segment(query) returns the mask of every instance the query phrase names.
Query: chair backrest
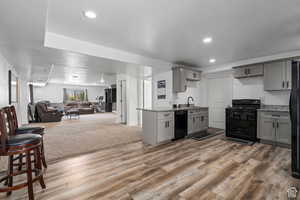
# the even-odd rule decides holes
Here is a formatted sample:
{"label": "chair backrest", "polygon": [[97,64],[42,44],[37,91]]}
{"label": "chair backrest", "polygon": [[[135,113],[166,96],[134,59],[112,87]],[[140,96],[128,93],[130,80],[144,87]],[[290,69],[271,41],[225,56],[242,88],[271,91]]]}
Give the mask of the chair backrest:
{"label": "chair backrest", "polygon": [[7,133],[8,125],[8,121],[7,116],[4,110],[2,109],[0,109],[0,152],[4,152],[6,149],[6,144],[8,135]]}
{"label": "chair backrest", "polygon": [[16,111],[15,106],[10,106],[10,108],[12,120],[13,127],[11,128],[13,128],[12,131],[14,132],[18,127],[18,122],[17,115]]}
{"label": "chair backrest", "polygon": [[7,106],[8,107],[3,107],[2,109],[4,113],[5,118],[5,122],[7,125],[7,134],[10,135],[14,135],[15,133],[16,127],[14,125],[13,118],[11,110],[11,108]]}
{"label": "chair backrest", "polygon": [[47,104],[43,103],[37,103],[36,106],[37,111],[40,112],[47,112],[48,108],[47,110]]}

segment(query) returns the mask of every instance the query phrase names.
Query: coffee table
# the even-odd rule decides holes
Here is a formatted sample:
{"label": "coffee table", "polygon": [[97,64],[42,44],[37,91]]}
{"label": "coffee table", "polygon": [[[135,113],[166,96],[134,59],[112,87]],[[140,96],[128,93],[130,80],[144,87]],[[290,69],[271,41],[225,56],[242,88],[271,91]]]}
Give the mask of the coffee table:
{"label": "coffee table", "polygon": [[65,113],[67,117],[67,118],[72,119],[72,116],[76,117],[78,120],[80,117],[79,109],[73,108],[71,109],[66,111]]}

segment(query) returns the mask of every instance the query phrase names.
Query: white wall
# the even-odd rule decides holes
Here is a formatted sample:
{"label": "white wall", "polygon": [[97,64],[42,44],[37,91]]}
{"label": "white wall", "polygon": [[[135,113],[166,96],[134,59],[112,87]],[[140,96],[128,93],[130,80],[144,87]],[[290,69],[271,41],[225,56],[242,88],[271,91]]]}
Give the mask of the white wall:
{"label": "white wall", "polygon": [[18,103],[14,103],[17,113],[18,117],[18,121],[20,125],[29,123],[28,122],[27,115],[27,110],[28,100],[27,95],[28,97],[28,92],[27,83],[25,79],[17,73],[8,60],[7,61],[1,53],[0,54],[0,107],[3,107],[8,105],[9,104],[8,99],[8,71],[11,70],[18,76],[19,82],[19,94]]}
{"label": "white wall", "polygon": [[250,78],[238,79],[233,79],[233,98],[235,99],[244,98],[248,98],[261,99],[262,104],[271,105],[288,105],[289,103],[289,98],[290,92],[288,91],[274,91],[270,92],[264,91],[263,78],[264,77],[254,77]]}
{"label": "white wall", "polygon": [[0,107],[3,107],[8,105],[8,70],[11,69],[10,65],[6,59],[0,54]]}
{"label": "white wall", "polygon": [[[194,82],[189,82],[188,85],[187,90],[186,92],[178,93],[173,93],[173,88],[172,86],[173,82],[172,71],[162,72],[164,73],[155,74],[153,77],[152,87],[153,89],[153,95],[152,97],[153,107],[169,107],[173,105],[171,104],[186,104],[187,102],[187,97],[191,95],[194,99],[194,104],[198,106],[207,106],[206,93],[206,81],[200,80],[202,81]],[[157,99],[157,81],[161,81],[159,80],[166,80],[166,99],[162,100],[161,99]]]}
{"label": "white wall", "polygon": [[63,101],[63,88],[70,88],[87,89],[88,91],[88,97],[89,101],[94,102],[96,102],[96,97],[99,96],[105,96],[105,91],[103,90],[107,87],[101,86],[85,86],[69,85],[50,83],[45,87],[34,87],[34,101],[36,102],[44,100],[47,100],[53,103],[62,103]]}

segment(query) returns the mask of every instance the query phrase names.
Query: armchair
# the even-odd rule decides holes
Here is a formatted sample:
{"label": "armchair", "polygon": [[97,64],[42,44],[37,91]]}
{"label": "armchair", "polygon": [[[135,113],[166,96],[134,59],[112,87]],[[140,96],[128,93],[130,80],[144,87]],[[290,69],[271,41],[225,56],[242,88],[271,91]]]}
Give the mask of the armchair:
{"label": "armchair", "polygon": [[63,114],[57,110],[55,109],[48,109],[48,107],[46,103],[40,102],[36,104],[36,110],[39,122],[57,122],[61,121]]}

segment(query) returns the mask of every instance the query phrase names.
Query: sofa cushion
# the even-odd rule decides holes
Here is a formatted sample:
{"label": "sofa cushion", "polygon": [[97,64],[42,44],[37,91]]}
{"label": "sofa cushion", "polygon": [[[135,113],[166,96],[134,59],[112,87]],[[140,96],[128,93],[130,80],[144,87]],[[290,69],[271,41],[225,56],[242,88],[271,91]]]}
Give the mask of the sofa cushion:
{"label": "sofa cushion", "polygon": [[44,133],[44,127],[20,127],[16,129],[16,134],[38,134],[43,135]]}
{"label": "sofa cushion", "polygon": [[42,138],[40,135],[36,134],[20,134],[22,135],[9,136],[8,140],[7,141],[7,146],[17,146],[29,144],[36,143],[40,142]]}

